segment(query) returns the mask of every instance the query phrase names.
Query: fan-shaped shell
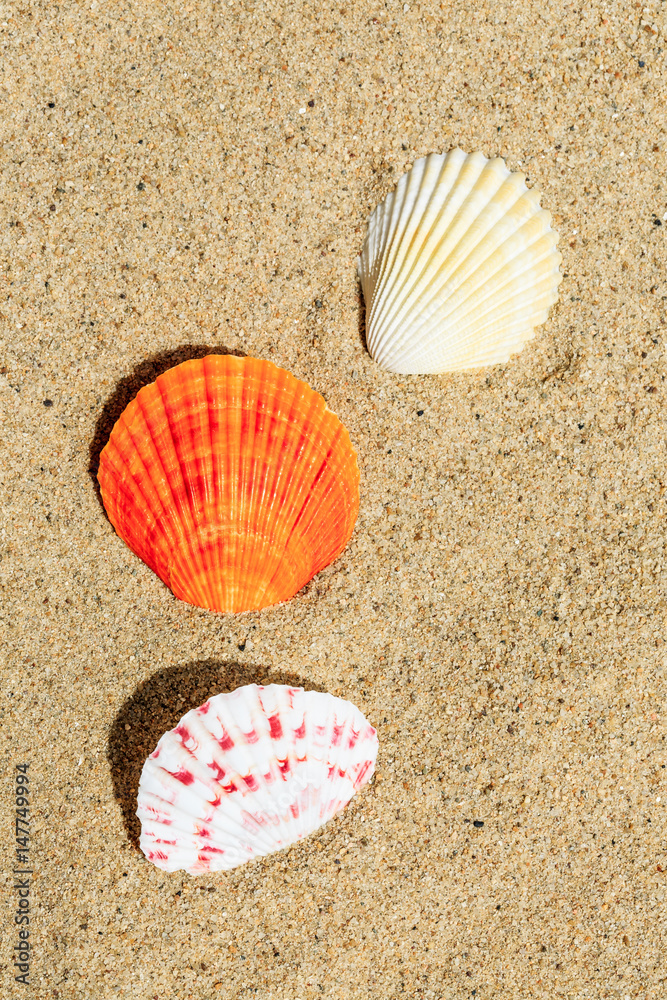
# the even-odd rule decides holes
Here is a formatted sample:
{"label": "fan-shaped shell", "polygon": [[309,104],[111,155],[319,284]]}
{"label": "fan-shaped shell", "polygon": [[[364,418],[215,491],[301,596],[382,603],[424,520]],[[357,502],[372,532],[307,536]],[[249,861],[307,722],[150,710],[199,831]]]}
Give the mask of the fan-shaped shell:
{"label": "fan-shaped shell", "polygon": [[248,685],[228,694],[220,694],[185,715],[175,729],[165,734],[144,765],[139,785],[137,814],[142,824],[140,845],[148,860],[168,872],[184,869],[191,874],[228,869],[286,847],[315,831],[343,807],[372,776],[378,747],[376,731],[353,704],[330,695],[279,685]]}
{"label": "fan-shaped shell", "polygon": [[480,152],[469,155],[456,148],[446,154],[432,154],[416,162],[394,190],[373,212],[358,265],[366,307],[367,348],[375,360],[386,370],[407,374],[451,372],[504,362],[533,336],[534,328],[546,320],[549,307],[556,301],[561,257],[556,248],[558,236],[550,227],[551,215],[539,207],[539,193],[526,187],[524,174],[510,172],[501,158],[488,159]]}
{"label": "fan-shaped shell", "polygon": [[183,600],[215,611],[236,612],[257,609],[289,599],[344,549],[353,531],[359,507],[359,469],[347,431],[319,394],[276,365],[259,359],[212,355],[176,366],[142,389],[120,416],[101,455],[98,477],[108,518],[126,543]]}

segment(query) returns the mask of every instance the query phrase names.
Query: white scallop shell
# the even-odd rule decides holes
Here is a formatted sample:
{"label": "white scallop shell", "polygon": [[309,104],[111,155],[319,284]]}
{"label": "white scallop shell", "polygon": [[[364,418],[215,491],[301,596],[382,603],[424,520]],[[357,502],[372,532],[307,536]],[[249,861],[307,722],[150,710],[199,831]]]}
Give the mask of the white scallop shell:
{"label": "white scallop shell", "polygon": [[527,189],[524,174],[510,172],[501,158],[488,160],[480,151],[469,155],[457,148],[446,154],[432,154],[416,162],[394,190],[373,212],[359,262],[359,272],[366,305],[366,336],[369,353],[384,369],[403,374],[442,373],[503,363],[532,337],[535,328],[546,320],[549,308],[557,299],[561,257],[556,248],[559,235],[550,228],[551,214],[540,208],[538,191]]}
{"label": "white scallop shell", "polygon": [[378,744],[376,732],[354,705],[332,695],[279,685],[247,685],[227,694],[219,694],[185,715],[174,730],[165,733],[144,765],[139,785],[137,814],[142,824],[140,846],[147,858],[160,868],[172,872],[183,868],[190,874],[229,869],[287,846],[314,832],[344,806],[373,773]]}

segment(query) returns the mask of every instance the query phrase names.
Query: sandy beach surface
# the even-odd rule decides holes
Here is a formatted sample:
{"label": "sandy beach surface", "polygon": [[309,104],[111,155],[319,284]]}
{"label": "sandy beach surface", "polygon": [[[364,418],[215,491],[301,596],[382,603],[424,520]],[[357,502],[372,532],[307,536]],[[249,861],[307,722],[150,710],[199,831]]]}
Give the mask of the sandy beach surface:
{"label": "sandy beach surface", "polygon": [[[667,288],[667,11],[663,3],[452,2],[137,2],[1,0],[0,7],[0,391],[3,848],[2,997],[177,1000],[542,1000],[656,1000],[667,995],[665,800],[665,351]],[[215,349],[270,359],[316,388],[349,429],[361,469],[361,510],[350,546],[290,603],[243,616],[216,615],[180,602],[113,532],[96,489],[97,458],[116,418],[138,389],[173,364]],[[396,376],[379,369],[365,350],[356,263],[371,210],[418,157],[456,147],[500,156],[537,186],[560,234],[563,279],[558,303],[531,343],[505,365],[450,376]],[[137,849],[136,793],[140,768],[162,733],[211,695],[254,681],[293,683],[351,699],[379,731],[377,777],[321,832],[291,849],[224,874],[164,874]],[[16,875],[14,777],[30,776],[30,876]],[[29,898],[30,984],[14,981],[19,898]],[[29,897],[14,887],[29,877]]]}

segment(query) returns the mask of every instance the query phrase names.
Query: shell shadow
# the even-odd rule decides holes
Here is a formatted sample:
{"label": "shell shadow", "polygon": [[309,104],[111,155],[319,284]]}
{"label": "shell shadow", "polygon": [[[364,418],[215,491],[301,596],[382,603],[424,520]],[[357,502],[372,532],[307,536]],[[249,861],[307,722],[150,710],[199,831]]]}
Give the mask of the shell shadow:
{"label": "shell shadow", "polygon": [[211,696],[230,691],[247,684],[284,684],[323,692],[325,689],[293,673],[274,671],[267,667],[212,660],[206,660],[163,669],[140,683],[134,692],[123,704],[112,723],[108,738],[107,751],[115,797],[120,805],[129,842],[139,850],[140,823],[136,815],[138,787],[143,764],[164,733],[174,728],[186,712],[201,705]]}
{"label": "shell shadow", "polygon": [[366,305],[360,283],[358,285],[359,308],[358,319],[358,335],[363,348],[366,353],[370,355],[368,348],[366,333]]}
{"label": "shell shadow", "polygon": [[141,362],[126,376],[121,379],[103,407],[96,424],[94,434],[89,447],[89,462],[88,471],[96,496],[106,517],[97,476],[101,452],[108,441],[114,425],[125,408],[143,387],[153,382],[162,374],[171,368],[187,360],[198,359],[212,354],[231,355],[242,357],[246,356],[244,352],[222,346],[198,345],[187,344],[171,350],[158,353]]}

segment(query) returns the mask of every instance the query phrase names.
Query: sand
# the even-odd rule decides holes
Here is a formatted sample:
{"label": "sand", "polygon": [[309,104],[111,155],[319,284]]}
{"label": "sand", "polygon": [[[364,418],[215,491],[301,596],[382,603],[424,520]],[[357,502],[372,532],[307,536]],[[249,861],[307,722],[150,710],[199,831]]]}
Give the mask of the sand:
{"label": "sand", "polygon": [[[665,338],[667,282],[667,20],[662,4],[470,3],[186,3],[4,2],[0,11],[3,63],[0,126],[2,554],[4,837],[3,997],[233,999],[659,998],[665,995],[665,548]],[[319,390],[349,429],[361,467],[361,512],[347,551],[288,604],[243,616],[214,615],[179,602],[116,536],[98,500],[93,469],[114,420],[139,387],[175,362],[216,349],[270,358]],[[559,302],[526,350],[502,366],[448,377],[400,377],[379,370],[363,347],[363,309],[354,267],[371,209],[417,157],[456,146],[503,157],[537,184],[559,230],[564,273]],[[290,850],[227,873],[194,878],[158,871],[138,852],[135,801],[139,769],[163,732],[210,695],[250,681],[289,681],[352,699],[379,730],[378,777],[321,833]],[[28,761],[32,808],[31,985],[14,983],[13,776]]]}

